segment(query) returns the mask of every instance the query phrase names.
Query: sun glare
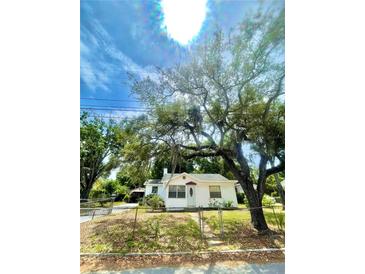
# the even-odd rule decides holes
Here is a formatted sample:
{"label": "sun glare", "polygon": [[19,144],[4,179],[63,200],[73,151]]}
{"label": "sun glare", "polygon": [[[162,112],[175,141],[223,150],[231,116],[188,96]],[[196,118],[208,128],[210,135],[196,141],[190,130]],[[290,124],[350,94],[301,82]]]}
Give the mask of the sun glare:
{"label": "sun glare", "polygon": [[166,27],[167,32],[169,36],[183,45],[187,45],[199,32],[201,28],[202,24],[205,19],[207,10],[207,0],[162,0],[161,5],[164,16],[163,26],[161,27]]}

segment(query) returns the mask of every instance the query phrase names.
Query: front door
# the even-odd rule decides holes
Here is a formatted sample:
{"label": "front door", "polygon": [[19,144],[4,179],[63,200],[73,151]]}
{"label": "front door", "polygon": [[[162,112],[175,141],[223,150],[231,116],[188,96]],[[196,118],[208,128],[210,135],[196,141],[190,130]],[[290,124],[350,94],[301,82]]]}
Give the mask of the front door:
{"label": "front door", "polygon": [[195,207],[196,205],[196,186],[194,185],[187,185],[187,206],[190,207]]}

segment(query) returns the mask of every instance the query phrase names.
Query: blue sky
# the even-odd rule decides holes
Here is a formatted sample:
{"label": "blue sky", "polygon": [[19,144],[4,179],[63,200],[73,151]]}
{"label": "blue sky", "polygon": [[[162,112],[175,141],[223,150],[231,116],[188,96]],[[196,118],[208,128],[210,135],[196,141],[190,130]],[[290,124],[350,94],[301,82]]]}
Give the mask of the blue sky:
{"label": "blue sky", "polygon": [[[179,61],[191,45],[200,43],[205,36],[210,33],[218,26],[226,30],[236,25],[243,17],[246,11],[258,4],[254,1],[234,1],[206,0],[206,12],[201,25],[193,39],[188,45],[182,44],[172,38],[164,22],[165,15],[160,0],[109,1],[81,1],[80,44],[80,92],[81,98],[89,97],[98,98],[129,100],[133,99],[130,94],[126,81],[127,77],[126,71],[132,71],[142,76],[146,76],[153,72],[154,66],[167,67]],[[87,100],[81,99],[81,105],[116,106],[138,106],[138,102],[111,102]],[[177,6],[178,14],[189,23],[192,19],[192,12],[185,12]],[[177,16],[173,13],[172,17]]]}
{"label": "blue sky", "polygon": [[[142,106],[131,96],[127,81],[127,71],[131,71],[141,76],[153,75],[154,66],[167,67],[181,60],[191,46],[201,43],[205,37],[214,31],[217,26],[226,31],[235,26],[242,20],[246,12],[250,12],[258,6],[258,1],[247,0],[180,0],[180,3],[195,3],[201,1],[204,7],[203,18],[199,18],[197,30],[189,43],[178,40],[179,35],[170,31],[174,28],[167,24],[168,17],[173,20],[180,20],[181,23],[174,26],[178,32],[185,31],[194,19],[194,10],[200,9],[201,6],[195,8],[189,7],[176,7],[176,10],[170,10],[171,14],[163,14],[169,10],[160,0],[128,0],[117,1],[109,0],[99,1],[81,1],[80,44],[80,85],[81,107],[102,108],[98,110],[94,110],[95,114],[110,115],[114,117],[123,117],[141,114],[144,110],[132,109]],[[111,110],[111,107],[117,107],[130,108],[129,111]],[[120,101],[86,100],[82,98],[93,98],[115,100],[122,100]],[[104,107],[109,108],[109,110],[102,109]],[[170,9],[175,9],[175,4]],[[112,177],[116,176],[114,171]]]}

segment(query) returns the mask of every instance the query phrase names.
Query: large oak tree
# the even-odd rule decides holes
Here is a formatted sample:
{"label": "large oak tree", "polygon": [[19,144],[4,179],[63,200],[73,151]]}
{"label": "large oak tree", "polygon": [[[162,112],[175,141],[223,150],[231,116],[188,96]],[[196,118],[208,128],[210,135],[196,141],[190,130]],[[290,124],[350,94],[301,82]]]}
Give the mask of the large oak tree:
{"label": "large oak tree", "polygon": [[[284,10],[269,9],[265,10],[260,9],[257,13],[247,17],[239,26],[227,35],[218,30],[204,45],[192,49],[185,63],[166,69],[157,68],[158,79],[132,77],[132,92],[151,109],[147,119],[139,121],[144,143],[153,143],[168,146],[175,156],[190,159],[197,157],[220,157],[241,185],[249,202],[252,224],[259,231],[269,231],[261,206],[267,177],[284,170],[285,159],[284,154],[284,104],[282,96],[284,92]],[[250,162],[245,151],[247,147],[259,155],[258,178],[254,179],[250,167]],[[254,188],[254,181],[258,182],[257,189]]]}

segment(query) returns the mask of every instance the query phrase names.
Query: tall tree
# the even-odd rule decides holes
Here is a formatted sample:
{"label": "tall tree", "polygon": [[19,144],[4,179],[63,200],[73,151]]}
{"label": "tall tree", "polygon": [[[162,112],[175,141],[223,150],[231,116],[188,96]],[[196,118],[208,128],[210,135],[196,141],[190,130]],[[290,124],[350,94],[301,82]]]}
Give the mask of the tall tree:
{"label": "tall tree", "polygon": [[118,155],[122,146],[121,137],[121,128],[116,123],[111,120],[109,123],[99,118],[90,118],[87,113],[83,113],[80,118],[80,197],[83,199],[87,199],[95,181],[101,176],[119,165]]}
{"label": "tall tree", "polygon": [[123,156],[121,160],[121,168],[117,175],[117,178],[121,183],[126,185],[131,188],[142,186],[146,179],[150,177],[150,172],[152,163],[152,159],[159,155],[164,155],[166,152],[166,147],[153,141],[148,132],[148,121],[146,116],[142,115],[136,119],[126,122],[123,129],[123,138],[124,145],[120,152]]}
{"label": "tall tree", "polygon": [[[284,10],[269,9],[265,10],[260,9],[257,13],[247,17],[238,28],[225,37],[222,31],[217,31],[214,36],[203,45],[192,50],[187,62],[168,69],[157,68],[158,80],[149,78],[141,79],[132,76],[132,91],[151,108],[148,121],[143,127],[144,132],[149,131],[150,139],[168,145],[172,151],[186,159],[192,159],[196,157],[221,157],[231,172],[241,185],[249,202],[252,225],[260,232],[269,231],[261,206],[266,178],[271,175],[284,170],[283,127],[283,103],[281,97],[284,87]],[[246,144],[259,153],[260,159],[257,191],[253,186],[253,180],[247,157],[243,151]],[[275,159],[276,165],[272,167],[267,167],[270,159]],[[278,119],[282,123],[275,123]]]}

